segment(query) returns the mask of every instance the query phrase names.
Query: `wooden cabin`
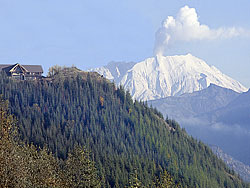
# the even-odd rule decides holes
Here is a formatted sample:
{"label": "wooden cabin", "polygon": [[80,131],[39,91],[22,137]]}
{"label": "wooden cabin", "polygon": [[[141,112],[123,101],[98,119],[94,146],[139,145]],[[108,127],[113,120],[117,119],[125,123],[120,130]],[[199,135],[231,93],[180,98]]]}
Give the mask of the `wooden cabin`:
{"label": "wooden cabin", "polygon": [[4,71],[7,75],[8,76],[18,80],[36,80],[42,78],[43,70],[41,65],[22,65],[17,63],[13,65],[7,64],[0,64],[0,71]]}

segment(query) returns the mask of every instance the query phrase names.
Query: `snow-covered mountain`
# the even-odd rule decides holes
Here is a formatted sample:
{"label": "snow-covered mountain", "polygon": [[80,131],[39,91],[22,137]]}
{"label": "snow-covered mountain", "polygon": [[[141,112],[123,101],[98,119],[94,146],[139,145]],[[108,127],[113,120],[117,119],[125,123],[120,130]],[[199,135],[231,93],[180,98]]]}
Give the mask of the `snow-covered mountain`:
{"label": "snow-covered mountain", "polygon": [[113,62],[103,67],[92,69],[89,71],[95,71],[107,78],[114,81],[117,85],[123,85],[127,89],[128,89],[133,97],[138,100],[150,100],[162,98],[169,96],[178,96],[184,93],[191,93],[208,87],[212,83],[222,87],[228,88],[238,92],[243,92],[248,90],[243,85],[222,73],[216,68],[207,64],[202,60],[189,54],[185,55],[175,56],[162,56],[158,55],[155,57],[149,58],[138,63]]}

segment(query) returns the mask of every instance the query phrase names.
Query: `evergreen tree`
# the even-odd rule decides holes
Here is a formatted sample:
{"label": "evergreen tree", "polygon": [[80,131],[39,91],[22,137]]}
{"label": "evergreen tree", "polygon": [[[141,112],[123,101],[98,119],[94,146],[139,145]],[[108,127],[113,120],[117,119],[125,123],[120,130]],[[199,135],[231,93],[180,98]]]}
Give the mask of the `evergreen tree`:
{"label": "evergreen tree", "polygon": [[93,161],[90,160],[90,155],[88,151],[83,147],[76,147],[69,155],[67,160],[66,161],[65,170],[66,178],[68,181],[68,187],[87,188],[100,187],[100,180],[99,180],[97,175],[95,166]]}
{"label": "evergreen tree", "polygon": [[[164,121],[162,114],[155,109],[148,107],[146,103],[133,101],[129,93],[124,91],[123,87],[116,88],[114,84],[105,79],[96,73],[87,73],[74,68],[61,68],[58,73],[41,81],[16,81],[8,78],[5,74],[0,75],[0,93],[9,100],[10,110],[18,120],[18,127],[23,141],[34,144],[36,148],[43,148],[47,146],[49,150],[63,161],[73,157],[68,151],[73,151],[75,145],[86,146],[87,150],[91,151],[98,171],[98,176],[101,177],[102,187],[124,187],[129,184],[129,174],[135,167],[141,183],[146,186],[151,184],[156,174],[162,173],[167,170],[175,182],[180,182],[181,186],[186,187],[247,187],[248,185],[241,181],[237,175],[228,169],[224,163],[217,158],[207,146],[187,135],[185,131],[181,129],[177,122],[168,119]],[[44,184],[53,186],[67,181],[67,178],[60,178],[60,172],[58,181],[56,175],[52,175],[53,179]],[[48,161],[48,167],[52,170],[52,174],[57,171],[57,167]],[[9,153],[16,153],[18,147],[12,147]],[[64,166],[64,162],[60,162],[59,167]],[[21,152],[25,144],[21,144]],[[39,157],[42,149],[38,149]],[[15,166],[8,168],[17,169]],[[25,183],[25,179],[19,178]],[[30,171],[22,170],[26,173]],[[10,141],[5,143],[14,143]]]}
{"label": "evergreen tree", "polygon": [[172,176],[165,170],[164,171],[160,176],[160,180],[159,178],[156,183],[156,188],[176,188],[180,187],[180,185],[175,183]]}
{"label": "evergreen tree", "polygon": [[134,170],[134,174],[133,172],[130,176],[129,183],[129,188],[140,188],[144,187],[138,177],[137,170]]}

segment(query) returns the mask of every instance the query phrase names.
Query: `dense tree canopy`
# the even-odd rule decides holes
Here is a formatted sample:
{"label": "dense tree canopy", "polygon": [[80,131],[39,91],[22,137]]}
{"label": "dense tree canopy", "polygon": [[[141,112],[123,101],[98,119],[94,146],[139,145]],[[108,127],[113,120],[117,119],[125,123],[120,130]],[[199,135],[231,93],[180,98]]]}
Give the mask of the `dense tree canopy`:
{"label": "dense tree canopy", "polygon": [[[124,187],[130,185],[131,175],[135,168],[137,173],[136,178],[141,185],[157,187],[155,177],[158,177],[158,186],[162,185],[159,181],[171,180],[173,187],[179,182],[182,187],[247,187],[233,171],[229,170],[223,162],[217,158],[207,146],[187,135],[175,121],[163,119],[162,115],[156,110],[149,107],[144,102],[133,101],[129,93],[121,87],[117,88],[111,83],[96,73],[90,73],[82,72],[75,68],[64,68],[41,81],[14,81],[1,74],[0,79],[0,93],[9,100],[11,112],[17,117],[21,136],[24,141],[42,147],[47,146],[55,155],[61,159],[74,162],[75,158],[81,159],[81,154],[68,154],[75,146],[84,145],[91,153],[90,158],[96,163],[97,173],[92,175],[100,178],[102,187]],[[86,179],[87,177],[76,177],[73,173],[67,176],[71,178]],[[160,174],[165,175],[162,179]]]}
{"label": "dense tree canopy", "polygon": [[44,147],[43,149],[35,147],[36,146],[26,144],[18,139],[18,136],[15,122],[13,116],[8,113],[8,102],[1,99],[0,97],[0,187],[7,188],[32,187],[36,188],[40,187],[49,188],[55,187],[60,188],[66,188],[93,187],[97,187],[100,185],[100,181],[97,176],[97,172],[93,161],[90,160],[90,156],[88,151],[81,147],[77,147],[69,153],[67,160],[61,162]]}

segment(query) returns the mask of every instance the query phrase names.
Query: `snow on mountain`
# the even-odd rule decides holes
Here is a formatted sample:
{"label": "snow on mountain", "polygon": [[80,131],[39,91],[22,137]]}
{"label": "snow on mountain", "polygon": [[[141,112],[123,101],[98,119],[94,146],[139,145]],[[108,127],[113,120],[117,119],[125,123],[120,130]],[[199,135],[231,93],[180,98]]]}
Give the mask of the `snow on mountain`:
{"label": "snow on mountain", "polygon": [[179,96],[184,93],[190,93],[201,90],[208,87],[212,83],[219,86],[231,89],[237,92],[244,92],[248,90],[243,85],[222,73],[216,68],[207,64],[202,60],[189,54],[185,55],[175,56],[163,56],[159,55],[145,60],[138,63],[130,62],[131,63],[117,62],[113,62],[103,67],[92,69],[89,71],[95,71],[101,74],[108,79],[113,80],[118,85],[123,85],[127,89],[128,89],[133,97],[138,100],[150,100],[162,98],[169,96]]}

